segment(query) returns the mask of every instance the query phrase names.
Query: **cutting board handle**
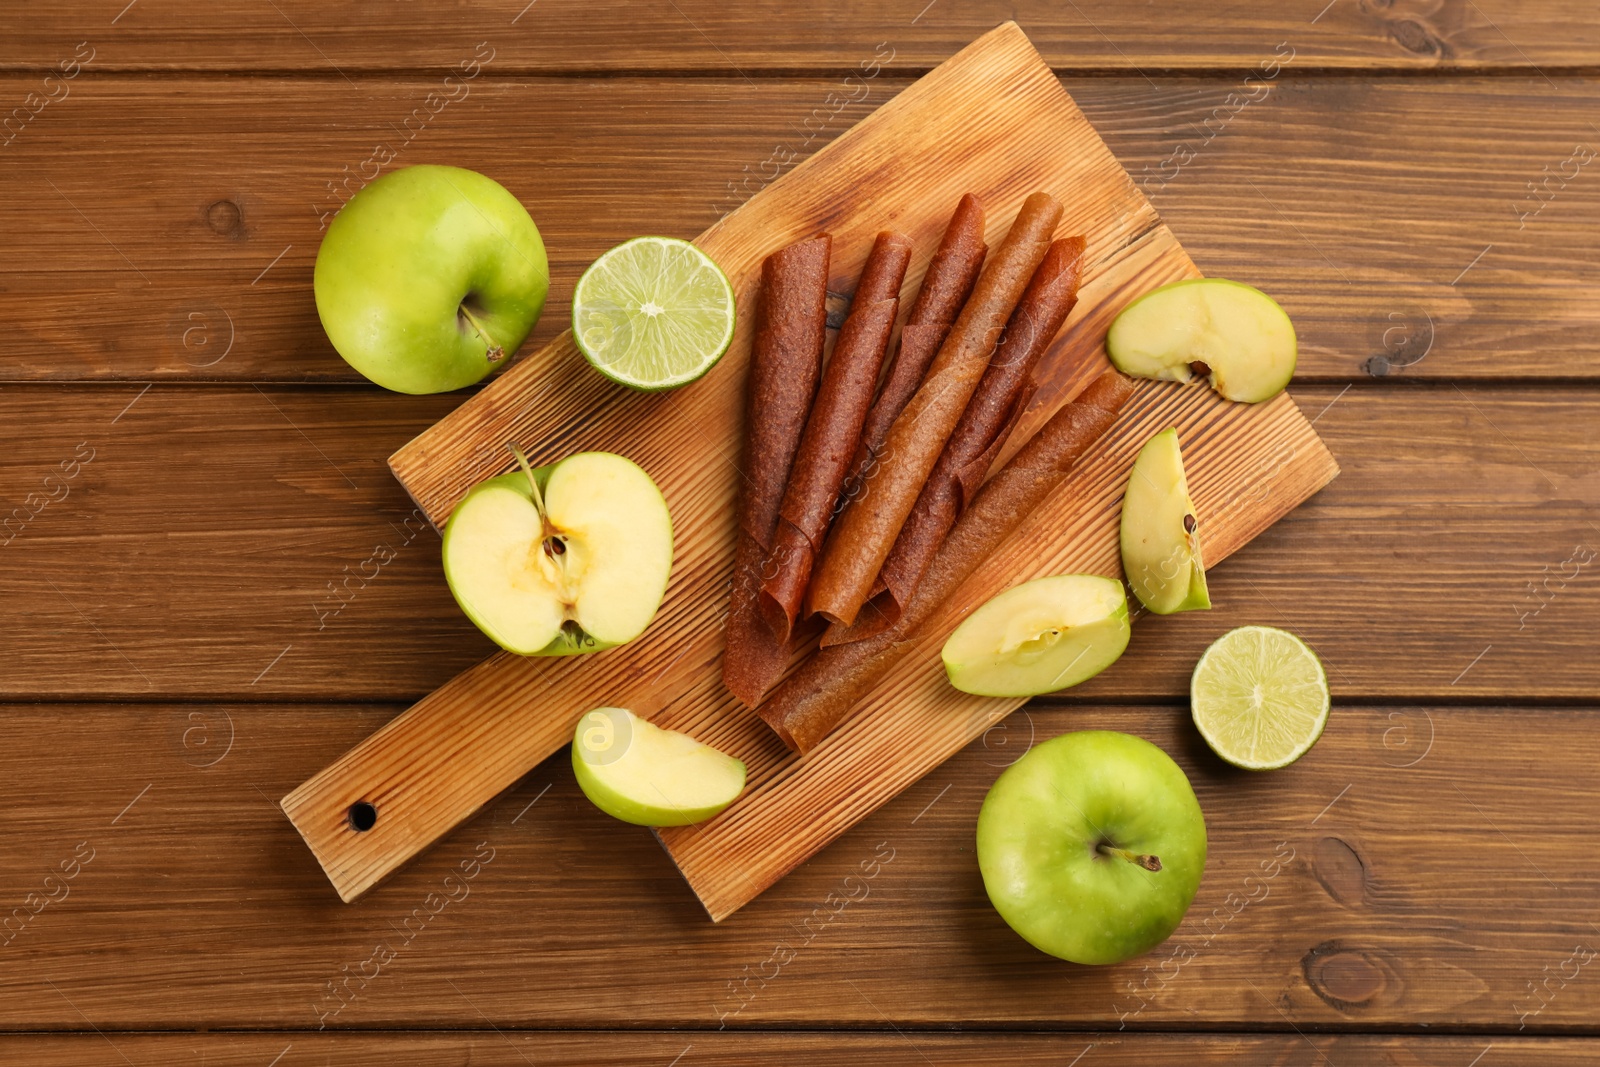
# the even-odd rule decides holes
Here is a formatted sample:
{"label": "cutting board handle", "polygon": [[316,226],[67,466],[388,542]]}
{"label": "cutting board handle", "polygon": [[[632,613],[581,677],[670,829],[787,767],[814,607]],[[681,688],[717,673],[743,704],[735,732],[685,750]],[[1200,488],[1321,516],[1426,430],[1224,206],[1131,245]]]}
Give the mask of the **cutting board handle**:
{"label": "cutting board handle", "polygon": [[567,742],[583,709],[536,698],[543,687],[527,684],[528,661],[502,652],[448,682],[283,798],[281,807],[311,849],[343,901],[351,903],[467,819]]}

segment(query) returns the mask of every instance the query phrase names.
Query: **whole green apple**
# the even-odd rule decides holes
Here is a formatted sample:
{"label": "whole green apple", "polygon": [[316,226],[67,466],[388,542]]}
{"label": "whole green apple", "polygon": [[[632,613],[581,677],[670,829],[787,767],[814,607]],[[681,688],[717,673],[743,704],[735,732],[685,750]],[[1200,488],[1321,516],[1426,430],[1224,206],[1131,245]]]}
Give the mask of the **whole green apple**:
{"label": "whole green apple", "polygon": [[313,274],[318,314],[331,343],[348,363],[372,381],[394,391],[416,394],[450,391],[478,382],[513,354],[530,333],[541,312],[549,286],[548,258],[538,229],[519,201],[496,181],[467,169],[421,164],[385,174],[356,193],[332,221],[319,250]]}
{"label": "whole green apple", "polygon": [[985,799],[977,823],[977,854],[987,893],[1000,915],[1018,934],[1045,953],[1080,964],[1113,964],[1148,951],[1171,935],[1192,902],[1201,880],[1206,856],[1206,831],[1202,812],[1184,772],[1158,747],[1138,737],[1107,730],[1063,734],[1031,750],[1003,772]]}

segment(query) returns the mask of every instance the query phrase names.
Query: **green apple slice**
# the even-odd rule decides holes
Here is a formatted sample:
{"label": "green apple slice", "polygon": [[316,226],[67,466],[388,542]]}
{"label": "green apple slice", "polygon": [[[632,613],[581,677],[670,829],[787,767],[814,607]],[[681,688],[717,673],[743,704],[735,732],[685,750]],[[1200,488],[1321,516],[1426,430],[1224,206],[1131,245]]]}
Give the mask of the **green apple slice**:
{"label": "green apple slice", "polygon": [[1209,376],[1213,387],[1227,399],[1244,402],[1261,402],[1279,393],[1289,382],[1296,366],[1297,342],[1293,324],[1281,307],[1267,295],[1250,286],[1220,279],[1194,279],[1166,285],[1134,301],[1117,316],[1108,332],[1106,343],[1109,359],[1123,372],[1138,377],[1187,382],[1197,375]]}
{"label": "green apple slice", "polygon": [[603,452],[579,453],[545,467],[530,469],[518,450],[522,470],[487,480],[474,488],[452,514],[445,533],[443,551],[445,575],[458,604],[481,630],[507,650],[525,655],[561,655],[596,651],[625,643],[641,634],[655,615],[664,594],[672,562],[672,526],[666,503],[649,475],[625,457]]}
{"label": "green apple slice", "polygon": [[586,713],[578,722],[572,746],[573,767],[578,784],[588,798],[604,812],[622,821],[645,826],[680,826],[704,821],[730,805],[744,789],[746,768],[742,762],[683,733],[662,729],[622,708],[603,707]]}
{"label": "green apple slice", "polygon": [[1153,436],[1142,448],[1132,469],[1122,505],[1120,535],[1122,562],[1127,581],[1144,607],[1159,615],[1211,607],[1207,588],[1195,508],[1189,493],[1176,429],[1168,429]]}
{"label": "green apple slice", "polygon": [[1036,579],[1004,591],[978,608],[954,631],[943,647],[942,656],[950,683],[958,690],[978,695],[1004,697],[1033,696],[1064,689],[1093,677],[1119,658],[1128,644],[1130,633],[1126,598],[1120,582],[1094,575],[1065,575]]}

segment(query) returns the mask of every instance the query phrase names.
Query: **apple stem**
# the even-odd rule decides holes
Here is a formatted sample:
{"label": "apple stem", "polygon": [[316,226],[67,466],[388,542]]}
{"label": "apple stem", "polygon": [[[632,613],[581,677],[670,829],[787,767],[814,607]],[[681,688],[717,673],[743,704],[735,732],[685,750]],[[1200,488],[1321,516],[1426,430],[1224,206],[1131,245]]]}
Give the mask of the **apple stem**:
{"label": "apple stem", "polygon": [[516,442],[508,442],[508,446],[529,481],[533,502],[542,521],[546,521],[546,510],[541,491],[533,472],[531,465],[524,452]]}
{"label": "apple stem", "polygon": [[1125,860],[1151,872],[1159,872],[1162,868],[1159,857],[1149,854],[1137,854],[1125,849],[1120,848],[1104,843],[1097,845],[1097,851],[1104,855],[1117,857]]}
{"label": "apple stem", "polygon": [[516,442],[508,442],[508,448],[513,454],[528,480],[534,504],[542,525],[540,544],[546,549],[546,553],[556,564],[559,570],[564,567],[565,545],[550,527],[545,504],[530,462],[521,448]]}
{"label": "apple stem", "polygon": [[489,363],[499,362],[505,355],[503,347],[495,342],[484,327],[472,313],[463,302],[458,308],[459,314],[464,317],[487,346],[486,357]]}

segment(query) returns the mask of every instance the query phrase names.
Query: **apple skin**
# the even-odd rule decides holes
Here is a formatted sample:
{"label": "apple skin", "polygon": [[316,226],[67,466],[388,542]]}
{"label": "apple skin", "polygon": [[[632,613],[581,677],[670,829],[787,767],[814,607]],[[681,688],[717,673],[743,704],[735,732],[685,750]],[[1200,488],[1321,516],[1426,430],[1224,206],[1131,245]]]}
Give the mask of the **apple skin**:
{"label": "apple skin", "polygon": [[[508,651],[525,656],[557,656],[581,654],[600,651],[616,647],[615,643],[601,642],[569,626],[563,627],[558,636],[548,645],[536,651],[530,652],[510,647],[497,639],[491,624],[474,610],[470,597],[457,592],[447,568],[446,578],[463,613],[485,634]],[[461,507],[476,494],[496,487],[512,490],[532,501],[532,493],[524,473],[518,470],[479,482],[463,499]],[[534,473],[542,492],[552,466],[535,468]],[[453,527],[447,523],[442,542],[441,553],[447,559]]]}
{"label": "apple skin", "polygon": [[[549,287],[548,259],[539,231],[520,202],[496,181],[468,169],[422,164],[389,172],[358,191],[332,221],[319,249],[313,276],[318,315],[331,342],[346,362],[378,385],[401,393],[422,394],[449,391],[476,383],[507,362],[531,331],[542,310]],[[463,306],[493,341],[493,345],[460,313]]]}
{"label": "apple skin", "polygon": [[[447,567],[446,579],[458,604],[471,621],[485,634],[508,651],[525,656],[562,656],[584,654],[610,649],[626,642],[600,640],[571,625],[563,626],[556,638],[543,648],[530,652],[508,646],[497,638],[491,625],[474,610],[470,598],[457,590]],[[533,492],[526,475],[521,469],[506,474],[487,479],[475,485],[457,508],[458,512],[473,495],[493,488],[510,489],[532,502]],[[546,489],[551,475],[560,464],[573,457],[569,456],[558,462],[535,468],[531,472],[542,495]],[[452,534],[457,527],[447,522],[441,545],[441,557],[448,558]],[[671,544],[673,536],[670,513],[663,496],[661,502],[667,540]]]}
{"label": "apple skin", "polygon": [[[1151,950],[1174,932],[1195,896],[1204,871],[1207,844],[1204,818],[1186,775],[1160,748],[1136,736],[1110,731],[1083,731],[1061,735],[1033,749],[1004,771],[986,797],[977,822],[977,854],[986,890],[998,913],[1020,936],[1045,953],[1079,964],[1114,964]],[[1126,859],[1096,851],[1101,841],[1133,853],[1158,857],[1161,870],[1152,872]]]}
{"label": "apple skin", "polygon": [[[1189,492],[1176,428],[1169,428],[1152,436],[1143,446],[1131,470],[1120,514],[1120,551],[1125,577],[1138,599],[1152,613],[1164,615],[1211,608],[1195,507]],[[1193,520],[1194,529],[1189,529],[1185,519]]]}
{"label": "apple skin", "polygon": [[[728,807],[743,792],[746,770],[745,763],[683,733],[660,728],[622,708],[609,707],[592,710],[579,720],[572,745],[572,762],[577,783],[584,794],[598,809],[624,822],[645,826],[683,826],[705,821]],[[720,780],[725,788],[716,797],[699,796],[701,802],[678,808],[665,801],[661,792],[640,781],[654,771],[667,789],[680,798],[692,794],[709,781]],[[642,784],[644,793],[656,795],[642,800],[638,794]]]}
{"label": "apple skin", "polygon": [[1196,375],[1196,363],[1218,393],[1231,401],[1253,403],[1270,399],[1289,384],[1297,363],[1297,337],[1290,317],[1270,296],[1246,284],[1215,278],[1198,278],[1169,283],[1136,299],[1120,312],[1109,328],[1106,340],[1107,354],[1116,367],[1131,376],[1187,382]]}
{"label": "apple skin", "polygon": [[1009,588],[974,610],[955,630],[940,651],[949,682],[954,688],[974,695],[1004,697],[1031,696],[1060,691],[1090,679],[1114,663],[1124,653],[1130,637],[1129,613],[1122,582],[1100,576],[1079,574],[1043,577]]}

